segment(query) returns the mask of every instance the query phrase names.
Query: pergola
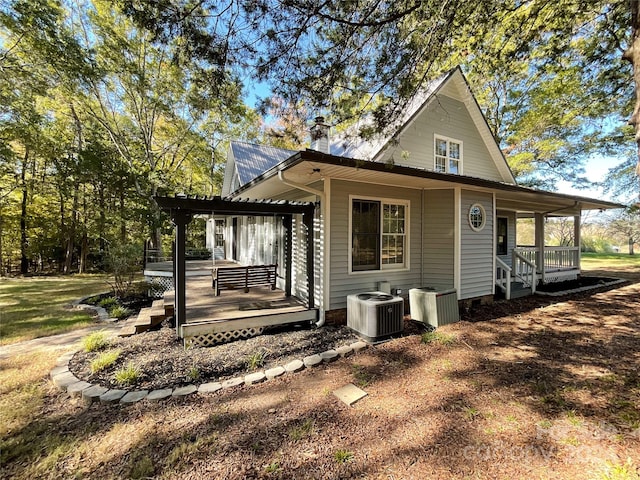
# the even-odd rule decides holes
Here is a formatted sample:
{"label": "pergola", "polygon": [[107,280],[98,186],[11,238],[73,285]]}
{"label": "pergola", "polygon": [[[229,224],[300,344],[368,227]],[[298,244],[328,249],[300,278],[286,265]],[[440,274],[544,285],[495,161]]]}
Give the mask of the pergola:
{"label": "pergola", "polygon": [[213,214],[227,216],[272,216],[277,215],[282,217],[285,234],[284,244],[285,266],[285,292],[286,296],[291,296],[292,260],[292,233],[293,215],[302,215],[302,219],[306,232],[306,261],[308,297],[308,308],[314,308],[314,280],[313,223],[315,204],[309,202],[275,201],[268,200],[260,201],[230,200],[218,196],[210,197],[202,197],[182,195],[171,196],[156,196],[155,200],[161,209],[169,214],[175,229],[174,283],[175,287],[175,308],[176,330],[180,334],[180,328],[186,321],[186,228],[195,214]]}

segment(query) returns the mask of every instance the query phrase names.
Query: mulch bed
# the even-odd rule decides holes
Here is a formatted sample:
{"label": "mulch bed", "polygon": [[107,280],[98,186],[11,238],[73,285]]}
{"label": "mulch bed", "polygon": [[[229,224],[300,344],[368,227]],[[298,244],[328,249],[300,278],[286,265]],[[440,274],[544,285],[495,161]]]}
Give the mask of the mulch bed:
{"label": "mulch bed", "polygon": [[[138,380],[129,388],[144,389],[156,389],[211,382],[244,375],[250,372],[287,364],[291,361],[357,341],[358,337],[348,327],[296,328],[275,330],[249,339],[239,340],[211,347],[196,347],[184,348],[181,340],[176,337],[175,330],[166,323],[160,330],[147,332],[130,337],[114,339],[108,348],[121,350],[120,356],[112,366],[98,373],[91,373],[90,362],[102,352],[78,352],[69,364],[70,369],[77,377],[89,382],[111,388],[122,388],[114,378],[115,372],[130,363],[138,367],[140,373]],[[251,360],[256,364],[254,369],[249,366]]]}

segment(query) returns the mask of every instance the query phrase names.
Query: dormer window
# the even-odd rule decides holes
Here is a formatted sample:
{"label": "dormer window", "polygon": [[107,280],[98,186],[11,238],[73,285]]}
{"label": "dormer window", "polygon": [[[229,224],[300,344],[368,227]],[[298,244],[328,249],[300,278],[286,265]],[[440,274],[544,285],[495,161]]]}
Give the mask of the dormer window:
{"label": "dormer window", "polygon": [[435,152],[434,157],[434,170],[438,172],[456,174],[462,174],[462,142],[458,140],[453,139],[436,135],[434,139]]}

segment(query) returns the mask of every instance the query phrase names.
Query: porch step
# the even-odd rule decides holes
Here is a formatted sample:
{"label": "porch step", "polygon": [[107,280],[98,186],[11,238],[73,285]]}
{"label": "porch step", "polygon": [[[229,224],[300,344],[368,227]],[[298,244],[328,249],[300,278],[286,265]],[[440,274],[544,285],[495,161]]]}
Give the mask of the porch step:
{"label": "porch step", "polygon": [[166,310],[162,300],[158,301],[154,301],[152,307],[142,308],[137,317],[131,319],[126,322],[117,336],[125,337],[144,332],[158,325],[171,315],[166,315]]}
{"label": "porch step", "polygon": [[520,298],[532,295],[532,291],[531,287],[524,286],[521,282],[511,282],[511,299]]}

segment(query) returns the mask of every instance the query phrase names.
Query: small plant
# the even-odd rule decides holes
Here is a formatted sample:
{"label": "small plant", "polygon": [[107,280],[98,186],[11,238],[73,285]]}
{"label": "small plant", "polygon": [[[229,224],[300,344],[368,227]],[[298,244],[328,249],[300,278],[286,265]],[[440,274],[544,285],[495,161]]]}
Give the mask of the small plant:
{"label": "small plant", "polygon": [[447,346],[455,343],[456,339],[455,335],[449,335],[439,332],[433,331],[423,333],[421,339],[423,343],[427,344],[432,343],[436,343]]}
{"label": "small plant", "polygon": [[566,415],[568,422],[574,426],[580,426],[583,424],[582,423],[581,419],[577,417],[575,410],[570,410],[566,412]]}
{"label": "small plant", "polygon": [[247,370],[251,371],[261,367],[264,365],[266,355],[263,351],[259,351],[252,354],[248,356],[245,363]]}
{"label": "small plant", "polygon": [[356,364],[352,364],[352,373],[354,377],[355,382],[358,387],[363,388],[369,385],[373,378],[372,374],[366,371],[362,365]]}
{"label": "small plant", "polygon": [[333,455],[336,462],[341,463],[346,463],[352,460],[354,455],[353,453],[347,450],[342,449],[338,449]]}
{"label": "small plant", "polygon": [[280,463],[276,461],[277,462],[272,462],[269,464],[265,466],[265,473],[266,473],[270,474],[279,472],[281,469]]}
{"label": "small plant", "polygon": [[627,458],[627,461],[623,464],[614,464],[607,461],[607,468],[601,477],[604,480],[640,480],[640,470],[634,464],[631,458]]}
{"label": "small plant", "polygon": [[134,479],[141,479],[154,477],[155,469],[152,459],[146,455],[141,458],[132,458],[131,462],[132,464],[131,469],[129,474],[129,478]]}
{"label": "small plant", "polygon": [[187,375],[188,377],[191,381],[195,381],[199,379],[200,377],[200,372],[197,366],[192,366]]}
{"label": "small plant", "polygon": [[122,351],[118,349],[106,351],[100,354],[96,358],[92,360],[90,364],[90,368],[92,373],[96,373],[101,371],[114,364],[119,357],[121,352]]}
{"label": "small plant", "polygon": [[140,373],[139,369],[134,364],[130,362],[127,366],[122,368],[115,373],[115,379],[119,384],[126,385],[130,385],[134,384],[139,377]]}
{"label": "small plant", "polygon": [[294,427],[289,430],[289,436],[291,440],[297,441],[301,439],[311,435],[314,425],[314,421],[311,419],[306,419],[303,423],[298,426]]}
{"label": "small plant", "polygon": [[91,334],[86,337],[82,340],[82,344],[83,348],[86,352],[92,352],[100,350],[105,348],[109,345],[109,341],[106,332],[102,331],[98,331]]}
{"label": "small plant", "polygon": [[112,318],[116,318],[120,320],[126,318],[131,315],[132,312],[128,308],[118,305],[116,306],[110,310],[109,314]]}
{"label": "small plant", "polygon": [[553,425],[553,424],[550,420],[547,419],[540,421],[538,424],[540,428],[547,429],[551,428]]}
{"label": "small plant", "polygon": [[464,407],[462,411],[463,411],[464,415],[470,420],[472,420],[478,416],[480,415],[480,413],[476,408],[472,407]]}
{"label": "small plant", "polygon": [[98,306],[99,306],[108,310],[109,310],[119,304],[116,298],[112,297],[106,297],[108,298],[104,298],[98,302]]}

